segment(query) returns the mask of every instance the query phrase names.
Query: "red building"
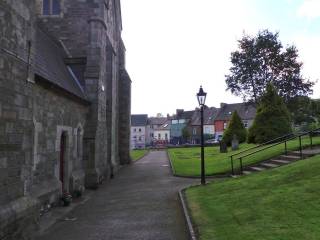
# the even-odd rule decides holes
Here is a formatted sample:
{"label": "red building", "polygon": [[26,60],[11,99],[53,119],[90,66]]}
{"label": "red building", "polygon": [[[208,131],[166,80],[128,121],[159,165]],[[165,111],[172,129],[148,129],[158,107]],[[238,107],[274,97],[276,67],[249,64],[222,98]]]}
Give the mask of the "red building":
{"label": "red building", "polygon": [[222,137],[224,131],[227,127],[230,120],[233,112],[236,111],[239,115],[245,127],[248,128],[252,125],[254,119],[256,114],[256,108],[254,104],[248,103],[239,103],[231,104],[221,103],[219,112],[214,122],[215,128],[216,138],[218,138]]}

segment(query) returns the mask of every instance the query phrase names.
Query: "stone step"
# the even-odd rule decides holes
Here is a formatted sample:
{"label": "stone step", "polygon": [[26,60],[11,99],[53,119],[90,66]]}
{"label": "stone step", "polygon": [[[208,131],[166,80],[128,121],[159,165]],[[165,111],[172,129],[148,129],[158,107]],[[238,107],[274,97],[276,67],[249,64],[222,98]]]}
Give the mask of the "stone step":
{"label": "stone step", "polygon": [[252,174],[252,172],[250,171],[243,171],[243,174],[246,175]]}
{"label": "stone step", "polygon": [[278,162],[276,163],[286,164],[290,162],[291,161],[277,159],[273,159],[275,160],[272,160],[272,162]]}
{"label": "stone step", "polygon": [[286,160],[286,159],[291,160],[295,160],[300,159],[300,156],[294,155],[280,155],[279,158]]}
{"label": "stone step", "polygon": [[270,163],[261,163],[260,165],[270,168],[274,168],[280,166],[278,164]]}
{"label": "stone step", "polygon": [[295,156],[299,156],[300,158],[300,151],[293,151],[288,154]]}
{"label": "stone step", "polygon": [[250,167],[250,169],[253,169],[255,171],[262,171],[266,169],[262,167]]}
{"label": "stone step", "polygon": [[[317,154],[319,154],[320,152],[320,150],[317,148],[313,148],[315,149],[306,149],[302,150],[302,155],[305,156],[311,156]],[[292,153],[298,156],[300,156],[300,151],[293,151]]]}

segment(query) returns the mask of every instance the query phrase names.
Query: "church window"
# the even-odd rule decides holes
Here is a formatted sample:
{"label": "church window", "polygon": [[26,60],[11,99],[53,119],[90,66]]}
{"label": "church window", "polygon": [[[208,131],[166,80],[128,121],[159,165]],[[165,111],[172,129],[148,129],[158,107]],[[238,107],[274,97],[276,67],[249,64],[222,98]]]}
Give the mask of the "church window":
{"label": "church window", "polygon": [[50,0],[44,0],[43,3],[43,15],[50,15]]}
{"label": "church window", "polygon": [[47,16],[50,15],[60,15],[61,10],[60,1],[61,0],[43,0],[43,9],[42,13]]}
{"label": "church window", "polygon": [[52,0],[52,15],[59,15],[60,13],[60,2],[57,0]]}

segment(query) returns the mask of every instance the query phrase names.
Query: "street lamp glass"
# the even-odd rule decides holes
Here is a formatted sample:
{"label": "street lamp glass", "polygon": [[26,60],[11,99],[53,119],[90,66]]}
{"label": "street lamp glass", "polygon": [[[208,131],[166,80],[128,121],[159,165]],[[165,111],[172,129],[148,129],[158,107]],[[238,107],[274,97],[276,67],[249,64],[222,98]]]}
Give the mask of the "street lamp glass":
{"label": "street lamp glass", "polygon": [[197,94],[197,98],[200,106],[206,105],[205,104],[205,102],[207,93],[203,91],[203,89],[201,85],[199,91]]}

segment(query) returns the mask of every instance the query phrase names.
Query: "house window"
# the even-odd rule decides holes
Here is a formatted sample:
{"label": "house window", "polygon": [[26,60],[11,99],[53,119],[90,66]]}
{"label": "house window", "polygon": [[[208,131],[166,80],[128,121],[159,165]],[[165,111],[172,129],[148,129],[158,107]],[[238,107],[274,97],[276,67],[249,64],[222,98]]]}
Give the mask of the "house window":
{"label": "house window", "polygon": [[60,5],[60,0],[43,0],[43,5],[42,14],[47,16],[50,15],[60,15],[61,10]]}
{"label": "house window", "polygon": [[142,139],[140,135],[139,137],[139,141],[143,140]]}
{"label": "house window", "polygon": [[159,132],[158,137],[159,141],[161,138],[161,134]]}
{"label": "house window", "polygon": [[248,128],[248,122],[246,121],[244,121],[243,124],[245,128]]}
{"label": "house window", "polygon": [[141,132],[141,128],[139,128],[139,132]]}
{"label": "house window", "polygon": [[136,128],[134,128],[134,132],[136,132]]}
{"label": "house window", "polygon": [[165,133],[165,140],[168,140],[168,135],[169,134]]}
{"label": "house window", "polygon": [[223,126],[224,131],[227,127],[227,122],[224,122],[223,125]]}
{"label": "house window", "polygon": [[154,137],[154,135],[155,134],[151,133],[151,137]]}

